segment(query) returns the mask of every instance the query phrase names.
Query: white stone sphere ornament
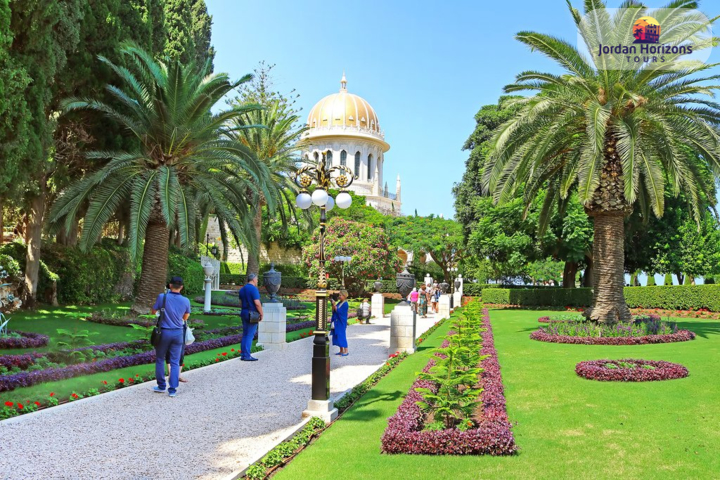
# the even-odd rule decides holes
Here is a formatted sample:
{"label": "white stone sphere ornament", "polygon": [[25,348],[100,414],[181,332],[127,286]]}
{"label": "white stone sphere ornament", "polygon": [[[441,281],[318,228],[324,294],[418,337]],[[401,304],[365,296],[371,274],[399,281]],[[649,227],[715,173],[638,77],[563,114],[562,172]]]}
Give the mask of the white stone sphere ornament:
{"label": "white stone sphere ornament", "polygon": [[349,193],[345,192],[342,192],[338,194],[338,195],[335,202],[337,206],[341,209],[345,209],[349,208],[352,202],[352,198]]}
{"label": "white stone sphere ornament", "polygon": [[304,210],[309,208],[312,204],[312,199],[310,195],[306,192],[302,192],[296,196],[296,203],[298,207]]}
{"label": "white stone sphere ornament", "polygon": [[315,205],[320,206],[326,205],[328,201],[329,196],[326,190],[319,188],[313,192],[312,197],[312,201]]}
{"label": "white stone sphere ornament", "polygon": [[333,198],[330,196],[328,196],[328,198],[327,202],[325,206],[326,208],[326,212],[330,212],[334,207],[335,206],[335,202]]}

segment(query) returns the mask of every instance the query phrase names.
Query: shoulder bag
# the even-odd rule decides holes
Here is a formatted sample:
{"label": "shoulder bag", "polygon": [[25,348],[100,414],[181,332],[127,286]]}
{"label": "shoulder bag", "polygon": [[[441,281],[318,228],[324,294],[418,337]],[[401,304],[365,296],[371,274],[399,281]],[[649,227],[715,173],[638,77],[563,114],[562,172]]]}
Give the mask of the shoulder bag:
{"label": "shoulder bag", "polygon": [[260,319],[260,313],[256,311],[250,311],[248,312],[249,318],[249,323],[259,323]]}
{"label": "shoulder bag", "polygon": [[166,292],[163,297],[163,302],[162,307],[160,310],[160,314],[158,317],[156,326],[152,330],[150,338],[150,342],[153,347],[157,347],[160,343],[162,334],[161,322],[165,314],[165,310],[167,294]]}

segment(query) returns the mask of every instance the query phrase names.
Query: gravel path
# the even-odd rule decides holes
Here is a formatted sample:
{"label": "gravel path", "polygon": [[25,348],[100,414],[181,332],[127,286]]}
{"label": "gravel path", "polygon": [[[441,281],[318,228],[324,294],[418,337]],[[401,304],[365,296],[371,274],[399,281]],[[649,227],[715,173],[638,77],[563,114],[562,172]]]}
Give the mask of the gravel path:
{"label": "gravel path", "polygon": [[[257,352],[258,362],[229,361],[183,373],[189,382],[181,385],[175,398],[153,393],[154,381],[0,422],[0,479],[50,478],[55,479],[210,479],[225,478],[246,468],[249,462],[268,451],[297,428],[310,395],[311,338],[290,343],[284,352]],[[350,355],[342,358],[334,355],[336,348],[331,348],[331,393],[334,397],[361,382],[385,362],[389,340],[389,315],[381,320],[375,319],[371,325],[351,325],[348,330]],[[437,319],[418,319],[417,336],[427,330]]]}

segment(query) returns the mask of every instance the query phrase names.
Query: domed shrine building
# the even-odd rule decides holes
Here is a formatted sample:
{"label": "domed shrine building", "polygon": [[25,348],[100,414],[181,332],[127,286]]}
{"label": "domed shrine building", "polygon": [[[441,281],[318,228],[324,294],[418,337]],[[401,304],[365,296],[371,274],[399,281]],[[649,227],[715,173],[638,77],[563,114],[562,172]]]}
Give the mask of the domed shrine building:
{"label": "domed shrine building", "polygon": [[386,214],[401,215],[400,177],[397,178],[395,193],[390,193],[383,175],[385,155],[391,147],[385,140],[377,114],[371,105],[362,97],[348,92],[346,79],[343,73],[339,92],[323,97],[310,111],[307,123],[309,128],[303,137],[302,159],[307,164],[316,164],[322,159],[329,166],[343,165],[351,169],[355,178],[349,189],[358,195],[365,196],[367,204]]}

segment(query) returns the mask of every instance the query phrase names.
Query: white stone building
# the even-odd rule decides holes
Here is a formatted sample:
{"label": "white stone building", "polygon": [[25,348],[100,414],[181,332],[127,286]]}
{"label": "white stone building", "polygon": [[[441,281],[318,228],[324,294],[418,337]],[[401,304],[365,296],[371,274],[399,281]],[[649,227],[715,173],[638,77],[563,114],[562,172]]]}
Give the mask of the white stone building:
{"label": "white stone building", "polygon": [[318,102],[310,111],[307,122],[309,129],[303,137],[302,159],[305,163],[312,164],[324,159],[331,166],[344,165],[353,171],[355,179],[349,189],[358,195],[365,196],[367,204],[386,214],[401,215],[401,187],[399,175],[396,181],[395,192],[391,193],[383,176],[383,170],[386,152],[391,148],[386,141],[377,116],[371,105],[364,99],[347,91],[347,81],[343,73],[340,91],[327,96]]}

